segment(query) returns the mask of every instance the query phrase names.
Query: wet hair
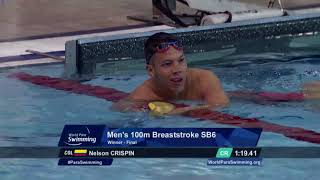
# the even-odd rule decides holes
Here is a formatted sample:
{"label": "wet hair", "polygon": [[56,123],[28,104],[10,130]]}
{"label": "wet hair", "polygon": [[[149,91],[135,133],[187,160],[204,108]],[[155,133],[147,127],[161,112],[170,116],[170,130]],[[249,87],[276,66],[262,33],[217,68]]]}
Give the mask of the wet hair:
{"label": "wet hair", "polygon": [[174,41],[178,41],[177,37],[171,34],[170,34],[163,32],[159,32],[154,34],[147,39],[145,43],[144,50],[146,60],[146,64],[150,64],[150,60],[152,56],[156,53],[156,47],[163,43],[168,43]]}

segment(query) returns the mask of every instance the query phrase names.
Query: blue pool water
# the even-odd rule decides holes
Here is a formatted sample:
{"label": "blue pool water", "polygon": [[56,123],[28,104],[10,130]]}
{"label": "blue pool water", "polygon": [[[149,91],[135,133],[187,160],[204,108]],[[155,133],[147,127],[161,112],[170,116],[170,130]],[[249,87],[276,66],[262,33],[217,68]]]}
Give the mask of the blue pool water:
{"label": "blue pool water", "polygon": [[[161,118],[152,117],[145,113],[125,113],[113,112],[109,110],[111,103],[102,99],[52,89],[38,86],[29,83],[7,78],[9,74],[16,72],[25,72],[35,75],[45,75],[53,77],[60,77],[63,72],[63,65],[51,65],[49,66],[28,67],[0,71],[0,146],[57,146],[60,134],[65,124],[105,124],[110,127],[232,127],[232,126],[217,124],[211,121],[200,121],[187,117],[176,116]],[[244,179],[318,179],[320,172],[314,169],[320,165],[320,159],[263,159],[263,167],[212,167],[206,165],[206,159],[115,159],[113,165],[109,167],[63,167],[57,166],[57,159],[0,159],[0,179],[45,179],[169,179],[220,179],[227,180],[236,178]],[[194,66],[212,70],[220,77],[225,90],[263,90],[284,92],[291,91],[298,91],[302,83],[313,80],[320,80],[320,55],[295,55],[294,60],[283,62],[284,57],[266,53],[258,56],[266,61],[257,63],[247,59],[248,55],[227,58],[236,58],[244,62],[236,64],[221,65],[208,62],[193,63]],[[232,101],[230,106],[219,111],[244,117],[255,117],[266,121],[289,126],[301,127],[320,132],[320,106],[316,108],[317,102],[296,102],[272,104],[259,104],[243,101]],[[142,71],[129,70],[119,75],[108,75],[100,74],[97,78],[84,83],[115,88],[122,91],[129,92],[149,77]],[[290,139],[279,134],[263,132],[258,146],[318,146],[320,145]]]}

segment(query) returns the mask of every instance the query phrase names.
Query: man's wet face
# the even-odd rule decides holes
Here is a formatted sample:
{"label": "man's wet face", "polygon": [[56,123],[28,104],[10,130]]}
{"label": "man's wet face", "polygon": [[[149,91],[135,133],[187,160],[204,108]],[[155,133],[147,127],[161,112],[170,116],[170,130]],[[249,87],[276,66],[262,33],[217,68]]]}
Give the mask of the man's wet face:
{"label": "man's wet face", "polygon": [[184,91],[183,90],[185,86],[187,70],[187,63],[186,61],[182,50],[178,50],[171,46],[170,47],[166,52],[156,53],[152,56],[151,62],[149,66],[153,69],[151,73],[149,70],[149,74],[156,80],[156,83],[165,89],[167,88],[175,93],[180,93],[178,92]]}

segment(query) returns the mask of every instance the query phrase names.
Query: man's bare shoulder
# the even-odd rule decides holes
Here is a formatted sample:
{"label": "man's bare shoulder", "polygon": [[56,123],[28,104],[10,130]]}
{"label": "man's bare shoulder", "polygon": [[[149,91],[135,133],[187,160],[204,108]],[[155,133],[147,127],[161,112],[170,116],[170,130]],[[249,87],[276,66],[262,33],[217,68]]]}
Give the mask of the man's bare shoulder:
{"label": "man's bare shoulder", "polygon": [[227,96],[226,96],[222,87],[220,81],[216,75],[211,71],[210,70],[198,69],[192,69],[191,72],[193,71],[196,75],[195,75],[198,80],[195,82],[199,82],[198,87],[199,90],[204,100],[210,105],[216,107],[224,106],[228,104],[229,101]]}
{"label": "man's bare shoulder", "polygon": [[202,83],[204,80],[212,79],[212,78],[216,79],[217,77],[214,72],[213,72],[209,70],[202,69],[196,68],[189,68],[188,70],[190,75],[195,79],[198,81],[199,80],[201,80]]}
{"label": "man's bare shoulder", "polygon": [[133,91],[130,94],[127,98],[127,100],[141,100],[146,101],[156,99],[155,94],[152,89],[150,84],[150,80],[145,80],[144,83],[139,86]]}

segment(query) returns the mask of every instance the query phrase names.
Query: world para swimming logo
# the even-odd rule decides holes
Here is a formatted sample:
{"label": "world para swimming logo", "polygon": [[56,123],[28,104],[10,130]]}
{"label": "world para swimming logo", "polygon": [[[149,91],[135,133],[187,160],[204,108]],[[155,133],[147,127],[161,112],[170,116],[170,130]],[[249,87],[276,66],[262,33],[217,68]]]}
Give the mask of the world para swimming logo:
{"label": "world para swimming logo", "polygon": [[61,137],[60,136],[59,146],[98,146],[100,143],[102,134],[104,129],[104,125],[65,125]]}

